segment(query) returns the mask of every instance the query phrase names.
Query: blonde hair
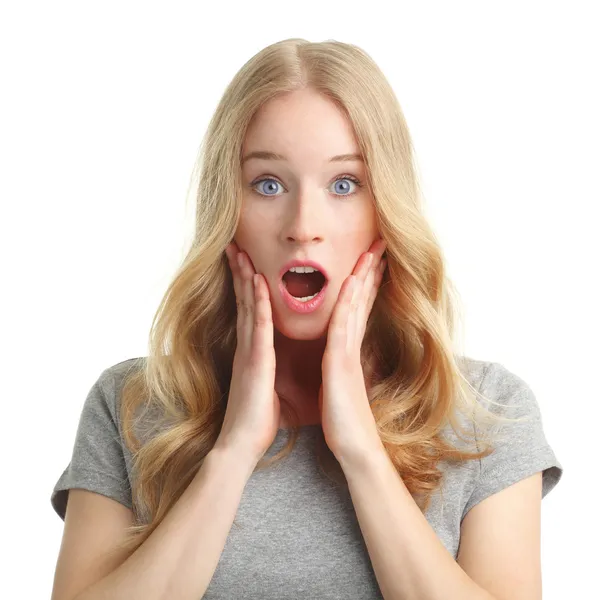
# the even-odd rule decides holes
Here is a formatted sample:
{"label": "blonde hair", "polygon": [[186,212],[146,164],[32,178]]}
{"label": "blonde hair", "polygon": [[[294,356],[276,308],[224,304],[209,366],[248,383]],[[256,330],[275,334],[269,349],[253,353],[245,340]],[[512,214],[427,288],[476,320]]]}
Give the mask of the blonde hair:
{"label": "blonde hair", "polygon": [[[375,202],[380,234],[387,241],[387,268],[365,332],[362,356],[370,382],[369,399],[383,445],[422,511],[428,508],[432,493],[440,487],[443,474],[436,466],[441,461],[455,462],[480,459],[492,453],[491,438],[479,430],[474,443],[487,443],[486,449],[468,452],[445,441],[442,430],[448,421],[461,440],[473,442],[476,424],[510,421],[484,409],[476,397],[484,398],[463,374],[454,331],[458,312],[457,294],[447,278],[441,248],[423,214],[411,138],[401,108],[386,78],[371,58],[357,46],[336,41],[314,43],[294,38],[269,45],[249,60],[228,85],[203,138],[189,189],[195,193],[196,218],[194,238],[152,321],[148,356],[127,375],[121,396],[120,416],[126,444],[133,454],[132,498],[136,521],[122,546],[131,553],[148,538],[191,482],[218,437],[225,412],[236,338],[236,305],[231,274],[224,251],[236,232],[242,199],[241,148],[248,125],[258,109],[273,97],[308,87],[331,98],[351,121],[367,167],[368,185]],[[298,437],[297,416],[284,397],[281,406],[292,426],[290,440],[278,454],[257,464],[257,469],[265,468],[289,455]],[[468,425],[462,425],[455,415],[464,412]]]}

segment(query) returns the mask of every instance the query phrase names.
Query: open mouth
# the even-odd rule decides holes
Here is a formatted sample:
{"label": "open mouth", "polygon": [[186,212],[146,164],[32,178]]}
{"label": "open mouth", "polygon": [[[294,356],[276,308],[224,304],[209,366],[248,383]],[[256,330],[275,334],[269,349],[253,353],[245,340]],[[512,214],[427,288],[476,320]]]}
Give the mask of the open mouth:
{"label": "open mouth", "polygon": [[326,282],[326,278],[321,272],[310,267],[294,267],[286,272],[283,276],[282,281],[289,294],[301,301],[307,301],[313,299],[321,290]]}

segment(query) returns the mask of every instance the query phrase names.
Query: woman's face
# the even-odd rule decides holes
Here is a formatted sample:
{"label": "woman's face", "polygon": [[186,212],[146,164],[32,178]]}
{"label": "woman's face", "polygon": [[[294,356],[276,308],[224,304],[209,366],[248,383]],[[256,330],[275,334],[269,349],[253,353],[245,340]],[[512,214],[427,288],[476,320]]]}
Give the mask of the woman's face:
{"label": "woman's face", "polygon": [[[256,272],[264,275],[269,287],[274,327],[290,339],[312,340],[326,336],[329,322],[343,282],[352,272],[359,258],[379,236],[373,199],[366,186],[366,167],[360,159],[329,161],[334,156],[360,153],[350,122],[330,99],[312,90],[305,89],[273,98],[257,112],[247,131],[242,150],[242,169],[243,195],[241,217],[234,239],[239,248],[248,254]],[[281,289],[281,271],[291,259],[315,261],[327,272],[328,279],[321,303],[314,311],[303,313],[290,308]],[[258,151],[278,154],[285,158],[248,157]],[[363,187],[356,184],[353,179],[357,179]]]}

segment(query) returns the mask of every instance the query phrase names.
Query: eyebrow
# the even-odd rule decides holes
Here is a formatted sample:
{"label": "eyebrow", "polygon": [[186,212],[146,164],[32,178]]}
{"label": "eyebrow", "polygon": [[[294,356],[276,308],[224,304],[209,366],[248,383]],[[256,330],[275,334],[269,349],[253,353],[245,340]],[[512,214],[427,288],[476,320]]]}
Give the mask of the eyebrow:
{"label": "eyebrow", "polygon": [[[246,162],[251,159],[272,160],[287,161],[287,157],[273,152],[257,150],[250,153],[243,157],[241,162],[242,166]],[[363,155],[355,153],[353,154],[343,154],[334,156],[327,162],[358,161],[364,162]]]}

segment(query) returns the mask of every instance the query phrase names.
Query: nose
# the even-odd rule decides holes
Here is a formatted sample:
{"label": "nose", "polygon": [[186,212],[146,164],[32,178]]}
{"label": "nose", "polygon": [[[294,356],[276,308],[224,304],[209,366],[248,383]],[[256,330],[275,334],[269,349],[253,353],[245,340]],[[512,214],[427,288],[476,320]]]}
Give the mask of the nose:
{"label": "nose", "polygon": [[289,242],[295,242],[301,244],[322,241],[323,237],[324,218],[323,211],[318,208],[323,204],[319,199],[317,194],[298,193],[296,198],[287,203],[283,220],[282,237]]}

